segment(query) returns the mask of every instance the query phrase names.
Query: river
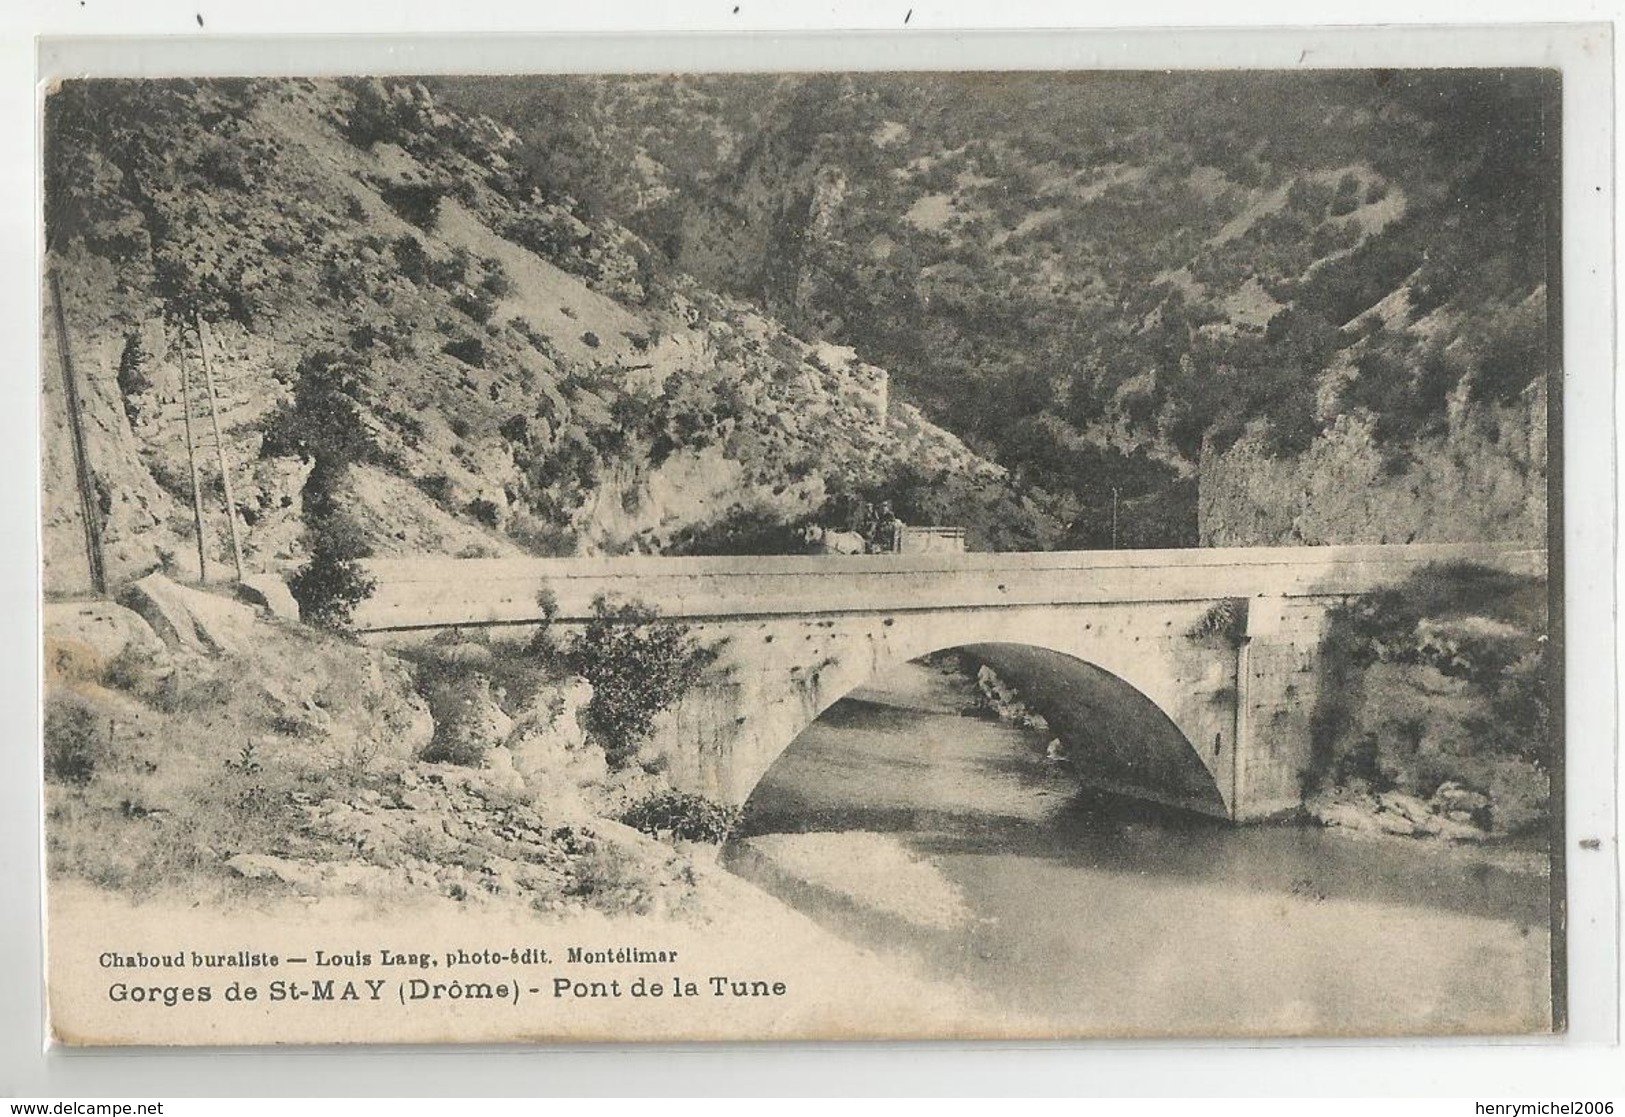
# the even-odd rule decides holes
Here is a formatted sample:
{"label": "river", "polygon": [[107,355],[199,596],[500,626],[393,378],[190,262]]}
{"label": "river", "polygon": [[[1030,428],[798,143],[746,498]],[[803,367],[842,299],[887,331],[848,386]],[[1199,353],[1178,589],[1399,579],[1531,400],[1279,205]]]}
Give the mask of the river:
{"label": "river", "polygon": [[1549,1023],[1548,881],[1541,855],[1292,825],[1234,827],[1226,823],[1085,791],[1030,731],[962,713],[976,696],[968,679],[940,668],[912,664],[833,706],[776,763],[751,797],[744,827],[722,854],[727,867],[854,943],[973,989],[1009,1013],[1046,1022],[1056,1035],[1489,1033],[1543,1030]]}

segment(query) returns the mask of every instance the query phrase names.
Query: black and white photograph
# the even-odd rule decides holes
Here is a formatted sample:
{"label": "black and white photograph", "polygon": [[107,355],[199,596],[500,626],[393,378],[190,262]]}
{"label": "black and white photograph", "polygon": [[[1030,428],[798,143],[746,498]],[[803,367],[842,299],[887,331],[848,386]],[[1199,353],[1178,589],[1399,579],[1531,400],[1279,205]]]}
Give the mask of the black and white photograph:
{"label": "black and white photograph", "polygon": [[68,78],[44,93],[40,363],[47,991],[52,1037],[71,1045],[758,1040],[1538,1036],[1566,1029],[1561,70],[1400,68]]}

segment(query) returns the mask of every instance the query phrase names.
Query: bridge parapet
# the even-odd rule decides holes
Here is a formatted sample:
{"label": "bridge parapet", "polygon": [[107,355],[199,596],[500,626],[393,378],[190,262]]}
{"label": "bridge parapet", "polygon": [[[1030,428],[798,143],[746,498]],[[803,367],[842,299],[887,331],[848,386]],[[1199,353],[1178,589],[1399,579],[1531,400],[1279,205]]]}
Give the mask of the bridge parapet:
{"label": "bridge parapet", "polygon": [[1546,553],[1519,545],[1441,545],[1232,548],[1128,551],[674,558],[653,556],[571,559],[374,559],[365,564],[377,583],[375,595],[356,609],[355,626],[362,633],[486,625],[535,624],[544,616],[539,602],[546,593],[563,622],[588,618],[596,596],[642,599],[668,616],[705,619],[1023,606],[1209,600],[1228,597],[1326,597],[1358,594],[1402,580],[1409,572],[1429,564],[1473,562],[1530,574],[1545,573]]}

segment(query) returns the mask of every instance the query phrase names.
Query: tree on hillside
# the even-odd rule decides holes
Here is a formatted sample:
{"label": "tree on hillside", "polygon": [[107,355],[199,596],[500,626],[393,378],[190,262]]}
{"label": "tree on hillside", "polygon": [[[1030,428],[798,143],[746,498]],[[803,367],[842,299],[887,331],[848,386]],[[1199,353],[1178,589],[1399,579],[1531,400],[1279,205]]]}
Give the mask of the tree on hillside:
{"label": "tree on hillside", "polygon": [[660,619],[656,610],[637,601],[615,605],[601,595],[593,601],[593,617],[565,655],[568,666],[586,678],[593,685],[593,697],[584,709],[589,729],[600,739],[612,768],[626,765],[653,730],[654,717],[677,703],[696,682],[715,656],[693,640],[687,627]]}
{"label": "tree on hillside", "polygon": [[326,628],[341,629],[349,626],[355,605],[372,594],[375,585],[359,562],[371,554],[364,532],[341,502],[341,492],[353,464],[376,458],[377,448],[362,419],[360,372],[345,358],[322,350],[299,361],[293,399],[274,414],[267,426],[261,453],[270,456],[297,456],[312,463],[301,493],[308,561],[289,580],[303,620]]}

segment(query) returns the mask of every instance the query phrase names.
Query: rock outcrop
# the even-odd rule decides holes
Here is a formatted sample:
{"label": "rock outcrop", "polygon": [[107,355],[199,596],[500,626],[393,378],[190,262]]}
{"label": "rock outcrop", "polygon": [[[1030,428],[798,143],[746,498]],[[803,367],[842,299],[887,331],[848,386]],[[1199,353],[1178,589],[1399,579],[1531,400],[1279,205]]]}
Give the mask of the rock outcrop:
{"label": "rock outcrop", "polygon": [[1518,403],[1503,407],[1457,407],[1445,437],[1408,448],[1409,458],[1400,464],[1374,440],[1370,423],[1350,416],[1339,418],[1302,456],[1272,458],[1257,439],[1245,439],[1223,453],[1205,452],[1199,468],[1199,535],[1202,546],[1256,546],[1286,544],[1390,543],[1394,544],[1486,540],[1547,544],[1547,399],[1543,381],[1537,381]]}
{"label": "rock outcrop", "polygon": [[604,782],[608,775],[608,765],[602,748],[588,740],[580,719],[581,710],[592,697],[592,686],[585,678],[573,677],[560,683],[541,687],[515,719],[505,747],[527,787],[538,793],[564,788],[573,791],[585,785]]}
{"label": "rock outcrop", "polygon": [[1446,784],[1429,800],[1396,791],[1374,792],[1358,782],[1316,795],[1305,802],[1305,810],[1309,817],[1323,826],[1339,828],[1362,834],[1382,834],[1407,837],[1439,837],[1454,841],[1479,842],[1490,837],[1490,831],[1475,820],[1483,815],[1465,807],[1466,803],[1479,803],[1478,812],[1489,803],[1487,798],[1468,791],[1455,784]]}
{"label": "rock outcrop", "polygon": [[300,619],[299,608],[285,580],[276,574],[248,574],[237,584],[236,591],[240,599],[265,610],[270,616],[287,621],[296,621]]}
{"label": "rock outcrop", "polygon": [[48,603],[44,606],[45,662],[48,682],[101,679],[112,665],[128,655],[151,662],[163,658],[165,646],[142,617],[130,609],[107,602]]}
{"label": "rock outcrop", "polygon": [[[679,907],[691,897],[693,884],[686,860],[673,850],[613,820],[564,817],[547,805],[531,805],[499,771],[439,764],[419,764],[403,770],[391,785],[345,797],[329,797],[302,805],[299,841],[283,854],[239,853],[225,863],[239,877],[277,883],[303,895],[369,895],[399,899],[424,891],[472,904],[515,903],[542,912],[585,906],[613,912],[659,913]],[[348,850],[348,857],[333,859],[330,850]]]}
{"label": "rock outcrop", "polygon": [[[347,472],[341,504],[375,555],[654,552],[696,546],[744,519],[789,524],[814,516],[837,486],[878,485],[906,464],[919,464],[936,484],[998,490],[1004,473],[937,427],[892,416],[885,373],[843,349],[807,342],[745,303],[704,289],[636,237],[519,171],[515,137],[489,121],[444,111],[422,85],[272,81],[244,85],[159,83],[91,96],[80,82],[54,94],[52,115],[82,113],[75,144],[53,145],[53,211],[77,215],[52,235],[90,480],[79,492],[61,361],[48,362],[45,405],[45,573],[53,593],[91,589],[84,512],[93,509],[110,585],[153,571],[228,570],[234,520],[249,571],[288,570],[308,558],[304,498],[312,464],[287,420],[309,358],[325,353],[353,372],[354,443],[370,447]],[[202,319],[199,337],[177,328],[174,297],[153,279],[179,260]],[[214,371],[222,448],[187,441],[188,387],[193,428],[213,429],[199,381],[205,355]],[[373,94],[401,110],[388,138],[360,136],[350,124]],[[460,184],[419,213],[401,205],[401,182]],[[202,557],[198,556],[192,489],[202,489]],[[55,313],[46,314],[46,352],[56,357]],[[225,508],[221,456],[232,483],[234,508]]]}
{"label": "rock outcrop", "polygon": [[127,586],[119,595],[120,603],[139,614],[167,645],[199,653],[236,652],[245,650],[254,638],[254,611],[249,607],[213,594],[181,586],[159,573],[153,573]]}

